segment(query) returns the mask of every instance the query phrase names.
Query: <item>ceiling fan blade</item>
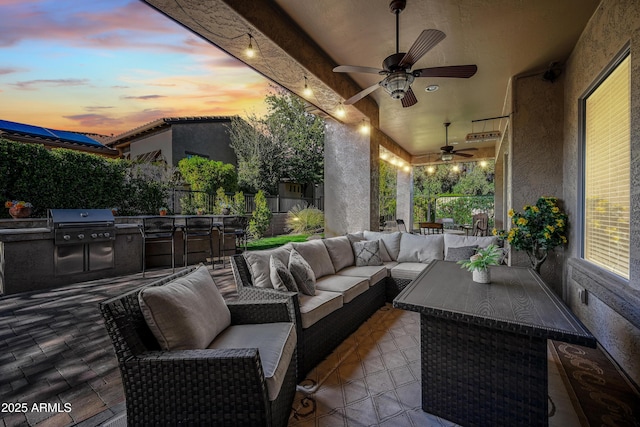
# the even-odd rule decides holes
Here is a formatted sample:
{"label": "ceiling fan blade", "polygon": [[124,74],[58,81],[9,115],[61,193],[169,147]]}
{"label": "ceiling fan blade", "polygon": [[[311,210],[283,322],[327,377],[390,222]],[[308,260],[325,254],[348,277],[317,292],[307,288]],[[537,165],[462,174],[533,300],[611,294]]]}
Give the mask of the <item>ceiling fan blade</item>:
{"label": "ceiling fan blade", "polygon": [[334,67],[333,72],[354,73],[361,73],[382,74],[387,73],[383,70],[370,67],[355,66],[345,65]]}
{"label": "ceiling fan blade", "polygon": [[402,59],[399,64],[401,66],[410,68],[414,64],[425,54],[446,37],[444,32],[434,29],[423,30],[409,50]]}
{"label": "ceiling fan blade", "polygon": [[406,92],[404,97],[401,100],[402,106],[405,108],[410,107],[416,104],[418,101],[411,87],[410,86],[407,92]]}
{"label": "ceiling fan blade", "polygon": [[376,83],[376,84],[369,87],[356,94],[344,102],[344,105],[351,105],[365,97],[369,94],[371,93],[379,87],[379,83]]}
{"label": "ceiling fan blade", "polygon": [[455,152],[456,151],[452,152],[452,154],[459,156],[468,158],[469,157],[473,157],[473,155],[471,154]]}
{"label": "ceiling fan blade", "polygon": [[477,148],[462,148],[464,149],[455,150],[455,152],[468,151],[477,151]]}
{"label": "ceiling fan blade", "polygon": [[477,71],[477,65],[462,65],[460,66],[450,66],[426,68],[414,70],[412,73],[415,77],[438,77],[461,78],[471,78]]}

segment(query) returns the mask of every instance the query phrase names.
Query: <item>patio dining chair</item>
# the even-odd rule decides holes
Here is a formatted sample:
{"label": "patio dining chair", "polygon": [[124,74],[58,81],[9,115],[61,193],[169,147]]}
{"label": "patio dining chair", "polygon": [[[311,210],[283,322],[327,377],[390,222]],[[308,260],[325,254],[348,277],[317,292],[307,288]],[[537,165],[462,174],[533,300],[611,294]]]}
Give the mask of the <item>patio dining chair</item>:
{"label": "patio dining chair", "polygon": [[[208,242],[209,250],[208,252],[211,258],[211,263],[213,264],[214,253],[213,248],[212,235],[214,230],[212,217],[195,216],[185,217],[185,226],[183,230],[183,246],[184,266],[188,266],[189,242]],[[208,251],[204,251],[190,252],[193,253],[205,253]]]}
{"label": "patio dining chair", "polygon": [[172,272],[175,272],[175,233],[176,229],[175,224],[175,220],[173,217],[159,216],[144,218],[140,230],[142,234],[142,276],[145,276],[147,252],[147,244],[162,244],[171,243],[171,248],[170,253],[153,253],[154,256],[171,255],[171,260]]}

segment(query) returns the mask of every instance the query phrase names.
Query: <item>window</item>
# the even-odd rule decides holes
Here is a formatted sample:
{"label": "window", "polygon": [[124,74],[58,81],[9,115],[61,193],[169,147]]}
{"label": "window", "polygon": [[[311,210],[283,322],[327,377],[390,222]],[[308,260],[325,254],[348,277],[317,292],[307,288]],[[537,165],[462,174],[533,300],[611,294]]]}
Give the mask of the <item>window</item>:
{"label": "window", "polygon": [[585,260],[629,280],[630,195],[630,56],[626,53],[583,100],[584,122],[584,243],[583,252]]}

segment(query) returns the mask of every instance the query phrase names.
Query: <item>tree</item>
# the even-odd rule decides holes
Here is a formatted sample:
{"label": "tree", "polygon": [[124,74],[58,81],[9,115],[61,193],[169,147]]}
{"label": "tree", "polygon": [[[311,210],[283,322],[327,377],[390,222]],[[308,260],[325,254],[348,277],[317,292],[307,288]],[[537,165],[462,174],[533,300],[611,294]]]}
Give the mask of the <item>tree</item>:
{"label": "tree", "polygon": [[251,192],[262,190],[269,194],[276,194],[280,180],[288,179],[301,184],[319,183],[323,181],[324,171],[324,121],[305,110],[305,102],[296,96],[282,89],[274,88],[275,92],[270,93],[264,100],[269,110],[265,117],[259,118],[254,114],[248,116],[246,120],[234,117],[229,128],[231,143],[238,159],[238,183],[243,190]]}
{"label": "tree", "polygon": [[192,213],[197,209],[202,209],[208,206],[207,200],[209,196],[215,194],[218,188],[222,187],[227,191],[234,191],[237,187],[237,176],[233,165],[224,163],[219,161],[209,160],[198,156],[194,156],[189,158],[184,158],[179,161],[178,166],[180,173],[185,181],[191,186],[191,190],[198,191],[192,198],[186,197],[181,200],[183,210],[187,213]]}
{"label": "tree", "polygon": [[252,217],[249,223],[249,231],[255,239],[261,239],[269,226],[272,217],[272,213],[268,206],[266,198],[262,191],[258,191],[254,198],[255,205],[255,209],[252,213]]}

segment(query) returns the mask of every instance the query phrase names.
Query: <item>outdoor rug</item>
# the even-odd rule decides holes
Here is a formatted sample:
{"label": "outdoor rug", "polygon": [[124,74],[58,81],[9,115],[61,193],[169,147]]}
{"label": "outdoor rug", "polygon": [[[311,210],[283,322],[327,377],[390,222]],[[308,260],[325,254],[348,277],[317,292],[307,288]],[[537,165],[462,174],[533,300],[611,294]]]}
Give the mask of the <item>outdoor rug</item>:
{"label": "outdoor rug", "polygon": [[[326,426],[457,426],[451,422],[426,413],[421,408],[420,359],[420,317],[418,313],[399,310],[387,305],[377,312],[308,375],[306,380],[299,384],[289,422],[289,427]],[[600,351],[550,342],[549,349],[549,427],[590,426],[636,426],[634,418],[638,416],[638,404],[631,389],[611,363]],[[627,388],[618,390],[613,381],[616,375]],[[601,373],[597,380],[591,380],[594,370]],[[559,347],[556,351],[552,343]]]}
{"label": "outdoor rug", "polygon": [[553,356],[560,361],[564,381],[582,425],[593,426],[640,426],[640,397],[616,366],[601,350],[556,341],[552,341]]}

